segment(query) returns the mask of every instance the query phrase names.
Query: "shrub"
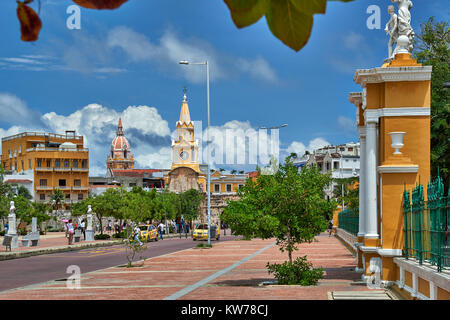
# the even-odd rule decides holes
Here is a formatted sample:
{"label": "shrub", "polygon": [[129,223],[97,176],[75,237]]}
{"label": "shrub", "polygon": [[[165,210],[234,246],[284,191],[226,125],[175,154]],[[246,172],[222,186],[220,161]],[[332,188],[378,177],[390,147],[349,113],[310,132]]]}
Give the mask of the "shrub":
{"label": "shrub", "polygon": [[0,231],[0,236],[4,236],[5,235],[5,231]]}
{"label": "shrub", "polygon": [[124,238],[124,234],[122,233],[116,233],[111,236],[115,239],[119,239]]}
{"label": "shrub", "polygon": [[212,246],[210,243],[209,245],[204,243],[200,243],[195,247],[200,248],[212,248]]}
{"label": "shrub", "polygon": [[94,239],[97,240],[109,240],[110,238],[111,237],[107,234],[98,234],[94,236]]}
{"label": "shrub", "polygon": [[291,266],[288,261],[282,264],[272,264],[267,263],[267,266],[269,274],[274,274],[275,278],[277,279],[279,284],[284,285],[300,285],[305,286],[316,285],[319,279],[323,279],[323,273],[324,273],[322,268],[318,268],[312,269],[312,263],[307,261],[306,256],[297,258],[293,262]]}

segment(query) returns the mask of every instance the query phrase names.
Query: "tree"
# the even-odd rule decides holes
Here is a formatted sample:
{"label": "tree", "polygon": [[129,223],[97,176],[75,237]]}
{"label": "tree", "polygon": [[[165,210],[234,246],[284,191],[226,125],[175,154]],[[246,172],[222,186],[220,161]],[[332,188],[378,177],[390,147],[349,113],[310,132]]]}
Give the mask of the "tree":
{"label": "tree", "polygon": [[60,209],[63,202],[65,198],[64,193],[59,189],[55,189],[51,195],[50,194],[50,198],[52,202],[52,206],[55,211],[56,209],[57,216],[58,214],[58,210]]}
{"label": "tree", "polygon": [[233,169],[233,171],[232,169],[230,173],[234,175],[237,173],[237,170]]}
{"label": "tree", "polygon": [[202,193],[199,191],[194,189],[190,189],[186,191],[181,195],[181,212],[185,219],[190,223],[198,217],[200,205],[203,199]]}
{"label": "tree", "polygon": [[243,235],[247,238],[259,237],[265,239],[275,237],[282,253],[287,250],[290,264],[292,267],[292,252],[297,249],[296,245],[305,242],[312,242],[316,235],[326,230],[328,225],[323,213],[333,211],[336,207],[336,202],[324,200],[324,189],[331,181],[330,175],[323,175],[314,167],[305,167],[299,174],[289,156],[283,165],[279,166],[278,170],[272,175],[259,175],[255,181],[249,180],[247,184],[237,191],[241,200],[233,201],[228,201],[228,206],[224,209],[223,219],[234,230],[235,234]]}
{"label": "tree", "polygon": [[31,200],[33,198],[30,192],[27,188],[23,186],[19,186],[17,189],[17,195],[23,196],[24,197],[28,199],[29,200]]}
{"label": "tree", "polygon": [[427,22],[421,25],[421,32],[417,36],[418,39],[415,52],[415,58],[424,65],[429,65],[433,66],[431,81],[431,171],[433,175],[437,175],[439,167],[439,173],[444,181],[445,185],[448,185],[450,176],[450,148],[449,144],[450,130],[450,110],[449,89],[444,87],[444,83],[449,81],[450,77],[450,35],[448,22],[435,22],[432,16]]}

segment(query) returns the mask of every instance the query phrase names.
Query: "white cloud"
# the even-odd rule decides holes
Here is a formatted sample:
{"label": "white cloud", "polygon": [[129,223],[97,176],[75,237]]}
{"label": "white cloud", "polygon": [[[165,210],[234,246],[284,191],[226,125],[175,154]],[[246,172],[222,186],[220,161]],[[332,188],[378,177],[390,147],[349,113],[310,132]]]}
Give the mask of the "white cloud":
{"label": "white cloud", "polygon": [[315,150],[326,146],[331,145],[329,142],[322,138],[315,138],[308,143],[310,144],[306,147],[304,143],[296,141],[292,142],[286,150],[289,153],[296,153],[300,158],[305,152],[306,151],[312,152]]}
{"label": "white cloud", "polygon": [[338,120],[338,124],[339,128],[343,129],[347,131],[354,131],[356,127],[356,121],[353,120],[344,116],[339,116],[337,120]]}
{"label": "white cloud", "polygon": [[14,95],[7,93],[0,93],[0,111],[1,117],[0,122],[6,122],[13,123],[19,125],[41,125],[39,113],[29,108],[25,102],[18,97]]}
{"label": "white cloud", "polygon": [[109,32],[107,39],[108,46],[112,48],[119,48],[123,50],[132,62],[148,62],[157,63],[160,68],[165,72],[173,74],[179,74],[189,81],[197,83],[201,83],[205,81],[205,69],[197,66],[182,66],[178,65],[179,61],[184,60],[195,62],[203,62],[207,60],[212,70],[211,75],[211,80],[218,79],[228,78],[235,74],[248,74],[255,79],[273,83],[278,81],[278,77],[267,61],[261,57],[252,60],[240,57],[235,57],[220,53],[208,43],[194,38],[187,39],[181,38],[169,30],[166,31],[159,40],[159,43],[153,42],[144,35],[124,26],[120,26],[115,28]]}

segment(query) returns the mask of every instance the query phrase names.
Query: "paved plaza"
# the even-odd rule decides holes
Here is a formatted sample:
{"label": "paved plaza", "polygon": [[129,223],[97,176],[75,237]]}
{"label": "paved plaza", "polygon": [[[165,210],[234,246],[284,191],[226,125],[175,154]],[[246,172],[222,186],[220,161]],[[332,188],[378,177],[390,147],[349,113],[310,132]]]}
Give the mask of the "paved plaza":
{"label": "paved plaza", "polygon": [[79,289],[68,288],[65,279],[58,280],[1,292],[0,300],[145,300],[285,300],[326,300],[335,298],[388,299],[394,298],[383,290],[370,290],[360,280],[361,274],[354,271],[355,259],[339,240],[324,233],[316,237],[317,241],[310,244],[302,244],[294,254],[294,258],[306,254],[315,267],[323,267],[325,272],[324,279],[320,280],[317,286],[307,287],[263,284],[274,280],[273,276],[268,274],[266,267],[267,262],[274,263],[281,263],[287,260],[287,253],[281,253],[274,240],[234,240],[214,243],[213,249],[193,248],[155,257],[136,263],[134,268],[119,266],[82,274]]}

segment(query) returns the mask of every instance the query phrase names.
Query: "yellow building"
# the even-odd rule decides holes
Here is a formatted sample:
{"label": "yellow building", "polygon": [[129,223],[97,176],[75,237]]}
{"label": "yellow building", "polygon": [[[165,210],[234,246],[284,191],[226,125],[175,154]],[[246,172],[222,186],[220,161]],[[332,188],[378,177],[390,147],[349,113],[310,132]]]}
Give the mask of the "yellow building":
{"label": "yellow building", "polygon": [[[182,103],[179,120],[176,124],[176,140],[172,140],[172,164],[170,172],[165,177],[166,183],[169,187],[169,190],[175,192],[183,192],[191,188],[198,189],[205,193],[207,192],[207,166],[200,166],[199,161],[199,141],[195,139],[194,132],[195,128],[194,124],[191,120],[187,98],[185,93]],[[216,170],[211,175],[211,193],[217,195],[231,194],[236,193],[239,187],[245,184],[249,175],[243,174],[238,175],[234,174],[225,175]]]}
{"label": "yellow building", "polygon": [[31,177],[32,189],[32,194],[35,200],[40,201],[50,201],[50,195],[55,189],[59,189],[65,193],[65,206],[83,199],[88,196],[89,188],[89,152],[87,148],[84,148],[83,136],[76,136],[75,131],[66,131],[65,135],[50,133],[46,133],[26,132],[11,136],[2,138],[2,147],[1,164],[6,171],[12,173],[12,176],[18,177],[27,175]]}

